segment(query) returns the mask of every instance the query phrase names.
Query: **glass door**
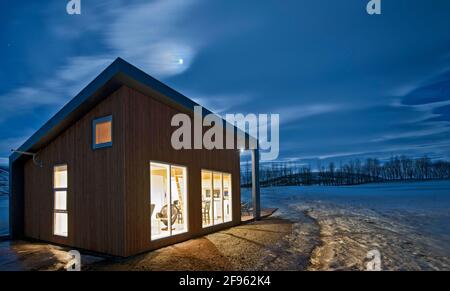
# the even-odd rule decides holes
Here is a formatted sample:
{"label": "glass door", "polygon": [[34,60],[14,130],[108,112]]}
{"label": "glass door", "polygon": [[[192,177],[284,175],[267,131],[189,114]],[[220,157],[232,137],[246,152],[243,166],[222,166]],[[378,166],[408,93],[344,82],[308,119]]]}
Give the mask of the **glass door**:
{"label": "glass door", "polygon": [[187,232],[188,228],[187,202],[187,167],[175,166],[151,161],[150,170],[151,175],[150,180],[150,208],[151,218],[150,222],[151,228],[151,240],[154,240],[182,233]]}
{"label": "glass door", "polygon": [[232,178],[232,174],[206,170],[202,170],[201,173],[202,197],[202,224],[203,228],[223,223],[232,221],[232,186],[231,182]]}
{"label": "glass door", "polygon": [[171,205],[170,196],[170,187],[169,172],[170,168],[169,165],[155,163],[151,163],[151,175],[150,179],[151,187],[150,203],[151,221],[151,239],[153,240],[170,236],[171,232],[171,212],[169,205]]}
{"label": "glass door", "polygon": [[185,167],[175,166],[171,166],[171,194],[173,223],[172,224],[172,234],[178,234],[183,233],[187,231],[187,202],[187,171]]}

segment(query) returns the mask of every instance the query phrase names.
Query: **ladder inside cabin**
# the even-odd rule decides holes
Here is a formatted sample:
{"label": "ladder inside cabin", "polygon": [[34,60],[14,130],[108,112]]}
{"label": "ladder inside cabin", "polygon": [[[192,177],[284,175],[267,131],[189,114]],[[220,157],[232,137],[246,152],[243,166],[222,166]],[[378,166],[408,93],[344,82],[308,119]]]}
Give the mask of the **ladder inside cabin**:
{"label": "ladder inside cabin", "polygon": [[181,188],[180,184],[179,175],[175,175],[175,180],[177,187],[178,194],[179,198],[179,203],[180,211],[183,211],[184,207],[183,209],[183,199],[182,199],[183,197]]}

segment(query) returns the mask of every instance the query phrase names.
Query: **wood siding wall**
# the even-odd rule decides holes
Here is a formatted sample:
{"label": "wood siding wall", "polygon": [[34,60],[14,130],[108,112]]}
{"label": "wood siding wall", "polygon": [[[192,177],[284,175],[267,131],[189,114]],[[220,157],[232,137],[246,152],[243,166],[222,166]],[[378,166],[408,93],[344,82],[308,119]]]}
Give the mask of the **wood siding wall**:
{"label": "wood siding wall", "polygon": [[[126,214],[126,256],[157,248],[232,225],[240,223],[240,160],[239,151],[235,150],[174,150],[171,145],[171,136],[175,128],[171,126],[171,120],[173,116],[181,111],[169,106],[129,88],[125,88],[126,124],[125,140],[126,156],[125,162]],[[150,161],[158,161],[187,167],[188,189],[188,233],[152,242],[150,240]],[[233,222],[204,230],[202,226],[201,205],[201,169],[206,169],[232,173],[232,184]]]}
{"label": "wood siding wall", "polygon": [[[39,152],[40,158],[44,164],[43,168],[39,168],[30,160],[24,165],[24,175],[25,235],[32,238],[120,256],[128,256],[177,242],[240,223],[240,201],[239,152],[235,150],[185,150],[177,151],[171,148],[171,136],[173,129],[170,125],[171,117],[180,111],[149,96],[144,95],[130,88],[122,87],[105,100]],[[150,161],[158,161],[186,166],[188,173],[188,233],[153,242],[150,239]],[[206,169],[232,173],[233,222],[202,230],[201,209],[201,169]],[[69,238],[53,237],[53,190],[52,185],[53,165],[68,164],[68,194]],[[92,120],[108,115],[113,115],[113,146],[109,148],[92,150]]]}
{"label": "wood siding wall", "polygon": [[[122,91],[119,90],[103,101],[91,111],[40,151],[39,158],[43,163],[43,168],[38,167],[30,160],[24,165],[25,179],[25,235],[32,238],[115,255],[123,255],[125,246],[124,237],[124,178],[123,174],[124,158],[124,119]],[[68,238],[53,236],[53,165],[68,164]],[[92,150],[92,120],[113,114],[113,146],[109,148]]]}

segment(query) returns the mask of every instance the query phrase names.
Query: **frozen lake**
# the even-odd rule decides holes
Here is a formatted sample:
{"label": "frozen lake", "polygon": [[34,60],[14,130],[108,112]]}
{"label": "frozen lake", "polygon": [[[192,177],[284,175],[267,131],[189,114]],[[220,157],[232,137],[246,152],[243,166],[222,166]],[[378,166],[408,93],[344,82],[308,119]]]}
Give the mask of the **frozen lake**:
{"label": "frozen lake", "polygon": [[[385,218],[412,228],[417,234],[435,240],[446,253],[450,255],[450,181],[433,181],[431,182],[390,183],[335,187],[317,186],[274,187],[261,189],[261,199],[262,207],[279,207],[281,215],[289,213],[288,208],[292,210],[293,206],[316,202],[332,204],[338,206],[375,212]],[[249,200],[251,194],[250,189],[242,189],[242,200]]]}

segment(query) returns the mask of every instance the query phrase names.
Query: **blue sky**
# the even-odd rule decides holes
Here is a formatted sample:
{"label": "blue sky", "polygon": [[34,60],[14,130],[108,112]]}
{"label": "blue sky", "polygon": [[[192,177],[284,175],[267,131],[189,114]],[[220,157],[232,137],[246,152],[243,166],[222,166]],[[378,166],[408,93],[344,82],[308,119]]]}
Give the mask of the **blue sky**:
{"label": "blue sky", "polygon": [[370,156],[384,158],[397,154],[416,156],[428,155],[433,158],[450,158],[450,0],[382,0],[382,16],[370,16],[365,12],[366,0],[329,1],[321,0],[158,0],[154,1],[82,0],[82,15],[68,16],[65,9],[67,1],[24,1],[1,1],[0,54],[0,163],[5,163],[10,149],[18,146],[25,140],[117,57],[121,57],[207,107],[220,113],[280,113],[280,159],[312,164],[318,159],[336,161]]}

